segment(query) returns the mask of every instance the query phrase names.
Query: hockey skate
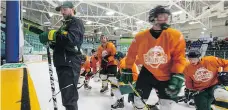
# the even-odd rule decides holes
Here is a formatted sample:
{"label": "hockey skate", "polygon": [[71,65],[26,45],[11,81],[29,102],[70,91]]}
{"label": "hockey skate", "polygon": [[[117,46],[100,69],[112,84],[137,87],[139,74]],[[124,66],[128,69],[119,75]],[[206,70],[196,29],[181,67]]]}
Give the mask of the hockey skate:
{"label": "hockey skate", "polygon": [[[133,104],[134,107],[134,110],[159,110],[159,108],[157,107],[157,105],[147,105],[147,107],[144,107],[144,108],[138,108]],[[148,107],[148,108],[147,108]]]}
{"label": "hockey skate", "polygon": [[103,86],[101,90],[100,89],[100,93],[104,93],[108,91],[108,86]]}
{"label": "hockey skate", "polygon": [[118,100],[117,100],[115,104],[111,105],[111,110],[120,109],[124,108],[124,99],[122,98]]}
{"label": "hockey skate", "polygon": [[112,89],[110,93],[111,97],[113,97],[114,96],[113,91],[112,93]]}
{"label": "hockey skate", "polygon": [[90,85],[89,87],[88,80],[85,80],[84,83],[84,88],[87,90],[91,90],[92,88]]}
{"label": "hockey skate", "polygon": [[84,84],[84,88],[87,90],[91,90],[93,88],[87,84]]}

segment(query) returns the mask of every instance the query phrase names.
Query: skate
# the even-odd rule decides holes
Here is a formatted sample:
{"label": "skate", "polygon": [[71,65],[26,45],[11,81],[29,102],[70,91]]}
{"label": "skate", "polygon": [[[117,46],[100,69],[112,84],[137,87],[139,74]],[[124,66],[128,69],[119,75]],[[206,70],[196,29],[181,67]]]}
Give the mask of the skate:
{"label": "skate", "polygon": [[108,91],[108,86],[103,86],[101,90],[100,89],[100,93],[104,93]]}
{"label": "skate", "polygon": [[148,105],[149,109],[150,110],[159,110],[157,106],[155,105]]}
{"label": "skate", "polygon": [[114,96],[113,91],[112,93],[112,89],[110,93],[111,97],[113,97]]}
{"label": "skate", "polygon": [[187,102],[188,106],[191,107],[195,107],[195,104],[193,99],[191,99],[191,100]]}
{"label": "skate", "polygon": [[137,108],[133,103],[134,109],[135,110],[159,110],[159,108],[155,105],[148,105],[147,104],[148,108],[147,107],[141,108]]}
{"label": "skate", "polygon": [[84,80],[84,88],[87,90],[91,90],[92,87],[90,85],[89,87],[88,80]]}
{"label": "skate", "polygon": [[118,100],[117,100],[115,104],[111,105],[111,110],[119,109],[120,107],[120,109],[123,108],[124,108],[124,99],[122,98]]}
{"label": "skate", "polygon": [[93,88],[87,84],[84,84],[84,88],[87,90],[91,90]]}

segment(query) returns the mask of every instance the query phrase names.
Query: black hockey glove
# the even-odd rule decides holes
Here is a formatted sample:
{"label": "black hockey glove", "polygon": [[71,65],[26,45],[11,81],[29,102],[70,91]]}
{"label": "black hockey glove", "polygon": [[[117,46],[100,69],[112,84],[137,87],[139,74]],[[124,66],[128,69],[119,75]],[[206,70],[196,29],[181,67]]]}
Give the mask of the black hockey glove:
{"label": "black hockey glove", "polygon": [[108,59],[110,55],[107,55],[103,57],[101,63],[101,68],[106,68],[108,63]]}
{"label": "black hockey glove", "polygon": [[196,91],[185,88],[185,96],[186,98],[185,103],[186,103],[192,99],[194,99],[194,96],[200,93],[198,92],[200,91]]}
{"label": "black hockey glove", "polygon": [[218,75],[219,82],[225,86],[228,86],[228,72],[219,72]]}

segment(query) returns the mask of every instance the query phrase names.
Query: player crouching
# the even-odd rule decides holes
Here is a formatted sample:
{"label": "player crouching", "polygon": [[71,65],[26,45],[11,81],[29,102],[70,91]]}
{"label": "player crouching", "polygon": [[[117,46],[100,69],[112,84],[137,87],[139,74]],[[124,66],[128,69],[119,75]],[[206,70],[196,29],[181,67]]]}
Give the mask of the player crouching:
{"label": "player crouching", "polygon": [[93,87],[89,86],[89,83],[91,76],[94,74],[91,72],[90,63],[88,56],[83,55],[85,56],[84,57],[85,61],[84,59],[85,62],[83,62],[81,68],[81,73],[80,71],[81,76],[84,76],[85,77],[84,84],[84,88],[88,90],[89,90]]}
{"label": "player crouching", "polygon": [[[228,110],[228,91],[224,89],[224,85],[227,85],[228,81],[228,61],[223,59],[218,58],[213,56],[209,56],[201,58],[201,53],[197,50],[190,50],[188,54],[188,57],[190,64],[187,65],[184,71],[185,81],[186,87],[194,99],[197,110],[211,110],[211,105],[214,100],[216,106],[215,107],[216,110]],[[218,68],[220,68],[220,66],[224,68],[223,72],[218,72]],[[222,83],[220,85],[219,81],[220,82]]]}
{"label": "player crouching", "polygon": [[[117,99],[117,101],[112,105],[111,106],[112,109],[124,108],[124,100],[123,95],[126,94],[133,93],[132,87],[128,84],[125,82],[124,82],[126,77],[125,77],[124,73],[123,75],[121,69],[125,68],[125,59],[126,59],[123,53],[119,52],[117,52],[116,56],[115,54],[115,58],[116,58],[118,62],[118,63],[119,72],[118,70],[117,80],[112,82],[116,82],[116,83],[112,85],[115,85],[115,90],[114,87],[112,91],[114,95]],[[135,83],[138,77],[138,70],[136,64],[134,64],[132,68],[133,76],[133,78],[131,82],[133,85],[134,87],[135,85]]]}

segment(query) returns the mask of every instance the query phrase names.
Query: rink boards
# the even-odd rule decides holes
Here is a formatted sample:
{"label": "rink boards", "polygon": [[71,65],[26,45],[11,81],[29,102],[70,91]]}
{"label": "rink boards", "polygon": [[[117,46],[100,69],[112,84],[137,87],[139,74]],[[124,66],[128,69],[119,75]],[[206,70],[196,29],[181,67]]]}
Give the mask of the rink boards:
{"label": "rink boards", "polygon": [[36,91],[34,87],[33,82],[30,76],[30,74],[25,64],[16,63],[14,64],[6,64],[1,67],[1,110],[40,110],[40,107],[36,93]]}

